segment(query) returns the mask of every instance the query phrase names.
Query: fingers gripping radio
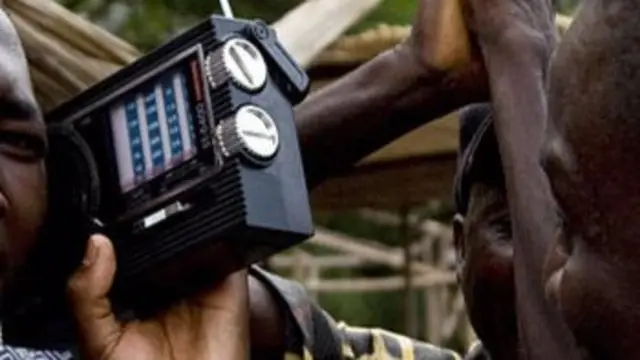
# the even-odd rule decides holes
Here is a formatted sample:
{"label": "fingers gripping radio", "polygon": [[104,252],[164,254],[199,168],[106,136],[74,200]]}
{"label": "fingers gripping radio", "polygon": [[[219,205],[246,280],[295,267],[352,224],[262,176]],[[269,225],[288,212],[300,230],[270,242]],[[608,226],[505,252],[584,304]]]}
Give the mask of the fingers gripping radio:
{"label": "fingers gripping radio", "polygon": [[31,258],[7,288],[4,304],[4,342],[31,347],[58,347],[72,341],[63,295],[65,280],[80,262],[88,236],[93,232],[105,233],[113,239],[118,259],[116,284],[111,296],[120,314],[135,313],[138,317],[154,311],[235,271],[308,238],[313,231],[307,192],[295,128],[292,107],[307,95],[309,79],[278,43],[274,31],[262,23],[213,17],[46,115],[50,131],[49,181],[50,207],[48,220]]}

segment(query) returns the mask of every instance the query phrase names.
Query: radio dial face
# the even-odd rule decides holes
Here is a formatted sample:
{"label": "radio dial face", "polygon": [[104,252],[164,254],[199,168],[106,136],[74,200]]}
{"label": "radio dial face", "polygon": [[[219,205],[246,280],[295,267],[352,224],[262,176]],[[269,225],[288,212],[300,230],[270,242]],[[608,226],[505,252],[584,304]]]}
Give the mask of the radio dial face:
{"label": "radio dial face", "polygon": [[247,40],[240,38],[234,38],[229,40],[220,48],[208,56],[207,61],[207,76],[211,86],[214,88],[229,80],[246,91],[257,91],[263,87],[267,81],[268,69],[265,61],[259,49]]}
{"label": "radio dial face", "polygon": [[246,105],[241,108],[231,117],[222,121],[216,130],[216,135],[222,152],[225,157],[230,157],[238,153],[242,153],[250,159],[256,160],[259,162],[270,160],[276,155],[280,145],[279,133],[275,122],[266,111],[256,106],[250,105]]}
{"label": "radio dial face", "polygon": [[242,140],[243,149],[253,156],[263,160],[272,158],[277,152],[279,145],[279,135],[274,120],[263,110],[254,106],[245,106],[239,110],[236,116],[236,129],[238,137]]}

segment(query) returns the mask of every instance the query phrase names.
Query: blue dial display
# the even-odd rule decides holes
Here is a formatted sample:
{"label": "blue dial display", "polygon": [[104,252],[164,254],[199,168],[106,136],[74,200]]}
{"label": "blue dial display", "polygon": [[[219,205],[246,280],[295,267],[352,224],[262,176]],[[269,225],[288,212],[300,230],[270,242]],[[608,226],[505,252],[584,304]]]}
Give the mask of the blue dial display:
{"label": "blue dial display", "polygon": [[111,127],[114,139],[120,186],[126,192],[183,163],[196,155],[197,150],[193,120],[194,116],[189,105],[190,96],[186,76],[180,72],[167,74],[149,86],[145,86],[145,90],[128,96],[115,104],[110,110]]}

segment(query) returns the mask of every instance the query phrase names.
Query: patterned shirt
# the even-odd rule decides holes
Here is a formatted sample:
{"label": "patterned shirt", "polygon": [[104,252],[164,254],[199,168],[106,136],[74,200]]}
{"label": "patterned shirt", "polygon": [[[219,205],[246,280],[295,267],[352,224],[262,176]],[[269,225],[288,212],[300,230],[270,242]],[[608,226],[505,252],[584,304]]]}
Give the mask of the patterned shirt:
{"label": "patterned shirt", "polygon": [[0,360],[72,360],[73,358],[71,354],[67,352],[59,353],[61,352],[43,351],[37,351],[29,350],[21,348],[14,348],[10,347],[0,346]]}
{"label": "patterned shirt", "polygon": [[[357,359],[380,360],[387,359],[414,360],[462,360],[460,356],[452,351],[444,349],[400,335],[376,328],[362,328],[349,326],[341,322],[335,321],[312,301],[302,286],[296,283],[286,280],[257,268],[253,268],[251,274],[268,287],[272,294],[285,310],[286,321],[285,326],[288,353],[285,357],[286,360],[332,360],[336,359],[353,360]],[[476,344],[465,359],[472,360],[490,360],[480,344]]]}
{"label": "patterned shirt", "polygon": [[[462,360],[459,355],[449,350],[443,349],[377,328],[362,328],[349,326],[341,322],[336,322],[323,310],[312,301],[302,286],[256,268],[252,268],[250,273],[264,284],[282,307],[286,316],[285,327],[288,351],[283,360],[394,360]],[[75,357],[69,352],[62,353],[47,351],[35,351],[19,348],[13,348],[0,345],[0,360],[71,360]],[[469,360],[489,360],[481,346],[474,346],[465,359]]]}
{"label": "patterned shirt", "polygon": [[[31,350],[23,348],[5,346],[0,343],[0,360],[73,360],[73,355],[69,352],[60,352],[37,350]],[[0,330],[0,339],[2,334]]]}

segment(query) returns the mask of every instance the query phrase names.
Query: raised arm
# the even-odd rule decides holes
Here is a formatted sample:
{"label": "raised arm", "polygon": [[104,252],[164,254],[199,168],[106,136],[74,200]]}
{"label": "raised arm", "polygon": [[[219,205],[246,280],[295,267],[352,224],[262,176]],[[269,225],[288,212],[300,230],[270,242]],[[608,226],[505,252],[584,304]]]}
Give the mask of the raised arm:
{"label": "raised arm", "polygon": [[526,359],[575,359],[577,355],[567,329],[557,313],[544,298],[542,274],[545,256],[551,243],[556,223],[552,198],[547,180],[539,164],[540,147],[547,114],[545,83],[547,67],[555,42],[552,5],[550,0],[498,0],[492,1],[466,0],[470,16],[468,23],[475,34],[483,55],[488,73],[495,114],[495,129],[504,166],[508,199],[514,231],[514,262],[519,329]]}
{"label": "raised arm", "polygon": [[311,188],[327,178],[348,169],[367,155],[406,133],[486,94],[479,92],[485,88],[480,64],[472,63],[464,26],[457,0],[420,0],[415,24],[410,38],[395,48],[383,53],[333,84],[312,95],[295,110],[308,183]]}

